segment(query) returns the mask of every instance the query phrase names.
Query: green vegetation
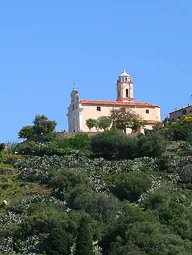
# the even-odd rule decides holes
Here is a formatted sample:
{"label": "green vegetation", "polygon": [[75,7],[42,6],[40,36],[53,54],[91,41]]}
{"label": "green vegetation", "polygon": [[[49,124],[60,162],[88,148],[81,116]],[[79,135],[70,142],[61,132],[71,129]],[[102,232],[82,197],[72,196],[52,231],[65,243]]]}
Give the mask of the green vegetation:
{"label": "green vegetation", "polygon": [[126,131],[128,127],[134,131],[138,131],[140,127],[144,124],[142,120],[140,115],[136,114],[134,111],[125,109],[126,108],[121,108],[119,109],[112,109],[110,115],[111,116],[104,116],[100,117],[97,119],[93,119],[91,118],[86,121],[87,126],[90,130],[94,127],[98,130],[108,130],[110,127],[111,126],[113,130],[122,130],[126,135]]}
{"label": "green vegetation", "polygon": [[[111,130],[107,130],[92,137],[82,133],[76,134],[72,137],[60,140],[55,137],[55,122],[51,122],[43,115],[37,115],[33,126],[22,128],[19,134],[25,141],[18,144],[0,144],[0,254],[6,254],[79,255],[192,255],[192,140],[191,117],[189,116],[180,121],[172,122],[167,122],[163,125],[158,125],[152,130],[136,136],[125,135],[123,126]],[[109,119],[101,118],[102,129],[109,129]]]}
{"label": "green vegetation", "polygon": [[75,255],[83,255],[85,254],[90,255],[94,255],[93,251],[93,247],[92,234],[90,227],[89,222],[86,218],[82,219],[80,224],[77,236],[76,243]]}
{"label": "green vegetation", "polygon": [[32,126],[27,125],[27,126],[22,127],[18,134],[19,138],[24,139],[35,139],[36,136],[42,136],[45,138],[49,138],[49,134],[53,133],[57,124],[55,121],[51,121],[44,115],[36,115]]}

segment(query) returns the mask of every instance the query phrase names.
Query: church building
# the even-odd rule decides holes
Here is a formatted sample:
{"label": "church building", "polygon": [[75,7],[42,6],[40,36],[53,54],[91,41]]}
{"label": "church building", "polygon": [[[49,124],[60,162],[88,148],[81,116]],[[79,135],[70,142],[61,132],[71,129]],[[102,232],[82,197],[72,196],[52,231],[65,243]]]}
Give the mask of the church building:
{"label": "church building", "polygon": [[[112,109],[126,108],[131,110],[140,115],[142,119],[146,124],[140,131],[144,133],[144,129],[152,129],[154,125],[160,122],[160,107],[156,105],[144,102],[135,102],[134,97],[134,86],[133,81],[130,75],[126,73],[125,68],[122,73],[119,75],[116,86],[117,92],[117,101],[92,100],[84,100],[80,98],[78,91],[74,88],[71,93],[71,101],[69,105],[67,114],[68,118],[68,132],[89,132],[89,128],[87,127],[86,122],[89,118],[96,119],[102,116],[109,116]],[[129,129],[127,133],[131,133],[132,130]],[[97,132],[93,127],[92,132]]]}

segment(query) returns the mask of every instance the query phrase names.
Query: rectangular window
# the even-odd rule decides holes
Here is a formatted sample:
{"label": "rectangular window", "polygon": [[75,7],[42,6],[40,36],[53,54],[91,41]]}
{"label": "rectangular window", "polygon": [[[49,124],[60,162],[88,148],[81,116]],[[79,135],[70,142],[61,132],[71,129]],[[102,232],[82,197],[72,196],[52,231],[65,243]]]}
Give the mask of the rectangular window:
{"label": "rectangular window", "polygon": [[149,110],[147,108],[146,113],[149,114]]}
{"label": "rectangular window", "polygon": [[183,110],[182,113],[184,115],[186,115],[186,110]]}
{"label": "rectangular window", "polygon": [[97,106],[97,111],[101,111],[101,107],[99,106]]}

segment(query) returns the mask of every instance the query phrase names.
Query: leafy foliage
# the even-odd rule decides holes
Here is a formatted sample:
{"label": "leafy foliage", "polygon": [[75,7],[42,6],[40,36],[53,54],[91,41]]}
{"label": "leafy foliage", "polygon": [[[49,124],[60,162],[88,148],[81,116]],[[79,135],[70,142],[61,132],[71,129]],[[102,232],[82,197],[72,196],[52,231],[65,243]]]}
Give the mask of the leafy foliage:
{"label": "leafy foliage", "polygon": [[19,138],[23,139],[27,139],[32,138],[35,136],[41,135],[42,136],[47,135],[53,132],[54,131],[57,124],[55,121],[51,121],[44,115],[36,115],[34,120],[33,123],[35,125],[31,126],[27,125],[27,126],[22,127],[18,134]]}
{"label": "leafy foliage", "polygon": [[2,143],[0,145],[0,152],[5,149],[5,145],[6,144]]}
{"label": "leafy foliage", "polygon": [[113,109],[112,108],[110,117],[112,121],[112,125],[113,129],[122,130],[126,133],[126,129],[129,128],[135,131],[136,131],[140,128],[141,124],[141,117],[133,111],[125,108],[121,108],[119,109]]}
{"label": "leafy foliage", "polygon": [[93,127],[97,127],[97,120],[95,119],[89,118],[91,119],[86,120],[86,124],[90,130],[90,132]]}
{"label": "leafy foliage", "polygon": [[87,219],[85,218],[84,217],[81,221],[79,228],[76,242],[75,255],[94,255],[93,250],[92,235],[89,223]]}
{"label": "leafy foliage", "polygon": [[122,200],[126,199],[133,203],[133,202],[137,202],[141,195],[152,187],[152,182],[148,176],[148,175],[142,172],[138,171],[135,172],[123,173],[117,175],[114,181],[114,185],[113,192],[120,200]]}
{"label": "leafy foliage", "polygon": [[19,138],[23,139],[27,139],[30,138],[35,134],[33,126],[31,126],[27,125],[27,126],[22,127],[18,134]]}
{"label": "leafy foliage", "polygon": [[68,255],[70,252],[70,248],[72,244],[72,236],[67,233],[58,223],[58,226],[52,229],[51,229],[47,242],[46,249],[45,247],[46,253],[48,255],[61,255],[59,254]]}
{"label": "leafy foliage", "polygon": [[95,156],[99,157],[103,157],[107,159],[117,158],[118,159],[123,159],[125,158],[132,159],[136,157],[145,157],[143,156],[152,157],[157,157],[161,155],[164,151],[166,146],[166,141],[163,136],[158,133],[149,132],[148,134],[144,135],[140,135],[139,137],[133,136],[128,136],[120,131],[105,131],[107,132],[100,133],[92,137],[91,142],[91,149]]}
{"label": "leafy foliage", "polygon": [[97,121],[99,123],[97,125],[100,130],[105,130],[109,128],[111,124],[111,118],[108,116],[102,116],[100,117],[99,117]]}
{"label": "leafy foliage", "polygon": [[34,121],[33,120],[34,125],[33,128],[36,135],[45,134],[46,134],[50,133],[54,131],[57,124],[55,121],[52,121],[48,120],[48,118],[44,115],[36,115]]}
{"label": "leafy foliage", "polygon": [[153,132],[149,132],[145,135],[141,135],[139,139],[138,140],[138,146],[137,148],[138,156],[142,157],[144,156],[153,157],[157,157],[161,155],[165,150],[167,141],[165,140],[163,136],[162,137],[159,133]]}
{"label": "leafy foliage", "polygon": [[[158,125],[152,130],[136,136],[129,136],[123,133],[123,129],[103,132],[91,137],[85,134],[77,134],[70,138],[61,140],[55,138],[38,141],[29,140],[16,146],[8,147],[8,151],[2,150],[3,154],[0,161],[0,254],[66,254],[73,255],[77,254],[98,255],[104,254],[115,255],[192,255],[192,159],[191,132],[190,127],[191,119],[184,118],[184,120],[173,123],[166,122],[166,126]],[[44,124],[49,120],[44,116],[38,116],[34,123],[37,133],[43,132],[49,132],[54,126]]]}

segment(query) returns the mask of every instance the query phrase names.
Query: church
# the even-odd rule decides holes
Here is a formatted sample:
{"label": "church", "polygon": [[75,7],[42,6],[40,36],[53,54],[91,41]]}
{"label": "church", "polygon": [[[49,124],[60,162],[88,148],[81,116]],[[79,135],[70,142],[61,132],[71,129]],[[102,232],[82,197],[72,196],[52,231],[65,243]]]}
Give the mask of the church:
{"label": "church", "polygon": [[[144,133],[144,129],[152,129],[154,125],[160,122],[160,106],[144,102],[135,102],[134,97],[134,84],[132,79],[130,75],[126,73],[125,68],[119,76],[116,84],[117,94],[117,101],[92,100],[84,100],[80,98],[78,91],[74,88],[71,93],[71,101],[68,107],[68,111],[67,115],[68,119],[68,132],[89,132],[89,128],[87,127],[86,122],[89,118],[96,119],[102,116],[109,116],[112,109],[116,109],[123,108],[129,109],[140,115],[142,119],[145,123],[145,126],[141,128],[140,132]],[[91,132],[96,132],[97,130],[93,128]],[[127,133],[131,133],[133,131],[129,129]]]}

